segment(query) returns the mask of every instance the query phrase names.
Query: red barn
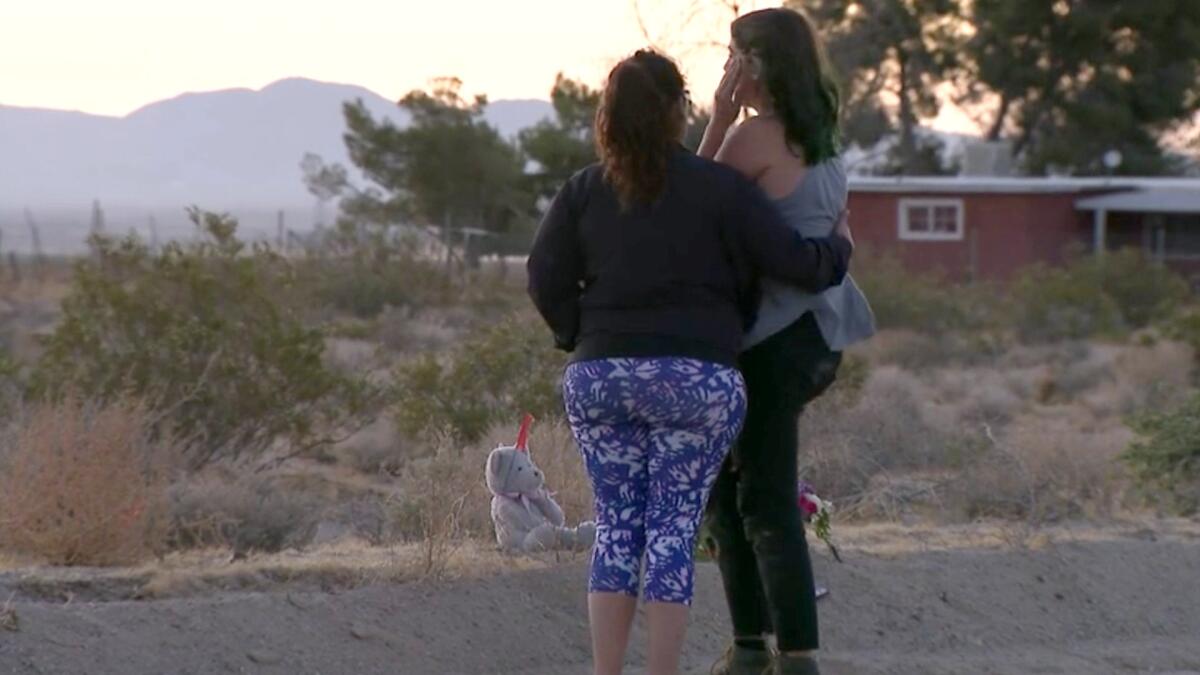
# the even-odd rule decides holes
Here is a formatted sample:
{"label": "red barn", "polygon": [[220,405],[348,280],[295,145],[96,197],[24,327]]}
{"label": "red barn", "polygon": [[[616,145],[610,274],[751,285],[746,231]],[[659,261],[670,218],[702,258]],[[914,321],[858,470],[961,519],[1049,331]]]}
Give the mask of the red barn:
{"label": "red barn", "polygon": [[1200,179],[1112,178],[898,177],[852,177],[850,181],[850,211],[856,240],[871,251],[895,254],[912,270],[939,270],[954,279],[1007,279],[1018,269],[1037,262],[1058,263],[1073,249],[1095,252],[1135,245],[1194,280],[1200,280]]}

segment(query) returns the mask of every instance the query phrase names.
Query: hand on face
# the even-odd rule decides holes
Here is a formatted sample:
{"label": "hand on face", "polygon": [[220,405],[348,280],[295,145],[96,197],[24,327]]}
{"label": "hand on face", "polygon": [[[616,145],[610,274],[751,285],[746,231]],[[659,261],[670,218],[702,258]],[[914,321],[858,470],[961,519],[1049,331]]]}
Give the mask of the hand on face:
{"label": "hand on face", "polygon": [[732,125],[739,115],[744,104],[743,97],[744,92],[743,81],[743,60],[737,53],[731,53],[725,65],[724,75],[718,85],[714,96],[712,118],[712,123],[727,127]]}

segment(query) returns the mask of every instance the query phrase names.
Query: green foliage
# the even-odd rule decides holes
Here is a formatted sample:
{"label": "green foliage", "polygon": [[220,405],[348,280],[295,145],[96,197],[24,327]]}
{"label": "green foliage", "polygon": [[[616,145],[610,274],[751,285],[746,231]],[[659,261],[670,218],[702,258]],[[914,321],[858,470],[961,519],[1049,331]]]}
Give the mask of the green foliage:
{"label": "green foliage", "polygon": [[352,161],[380,190],[356,193],[351,200],[361,212],[376,212],[384,222],[406,218],[417,223],[456,228],[471,227],[504,232],[517,215],[529,212],[533,197],[524,187],[524,162],[519,152],[482,118],[488,101],[483,96],[469,103],[460,96],[461,82],[455,79],[440,80],[432,92],[416,91],[409,93],[398,104],[413,117],[410,125],[402,130],[386,120],[376,121],[361,101],[345,104],[344,111],[347,127],[345,140]]}
{"label": "green foliage", "polygon": [[1189,295],[1187,283],[1175,272],[1150,260],[1138,251],[1127,249],[1109,253],[1102,257],[1078,256],[1065,267],[1055,268],[1036,266],[1018,276],[1013,288],[1017,312],[1016,327],[1023,340],[1034,341],[1110,336],[1128,329],[1139,329],[1170,318]]}
{"label": "green foliage", "polygon": [[[930,157],[919,147],[918,123],[931,121],[946,101],[969,105],[987,125],[987,140],[1010,140],[1015,154],[1033,174],[1054,171],[1095,175],[1109,172],[1102,159],[1109,150],[1118,149],[1124,158],[1117,173],[1140,175],[1179,172],[1181,163],[1164,150],[1164,139],[1178,124],[1188,124],[1200,109],[1200,4],[1192,0],[1145,0],[1137,3],[1095,0],[790,0],[786,5],[806,11],[821,28],[833,60],[843,76],[848,139],[869,148],[887,132],[896,132],[899,138],[891,171],[915,174]],[[940,84],[954,82],[953,93],[940,93]],[[884,105],[884,94],[898,103]]]}
{"label": "green foliage", "polygon": [[189,214],[204,238],[191,244],[172,242],[156,253],[135,237],[118,240],[93,236],[94,255],[77,266],[59,325],[46,341],[46,350],[34,373],[34,392],[54,397],[70,391],[100,401],[130,394],[151,402],[160,413],[160,423],[188,442],[189,463],[196,468],[216,458],[261,453],[282,436],[299,448],[321,444],[331,432],[363,415],[371,395],[366,385],[329,369],[323,362],[324,340],[319,332],[305,327],[285,300],[294,291],[294,275],[288,262],[262,244],[248,246],[236,237],[236,220],[194,209]]}
{"label": "green foliage", "polygon": [[1113,336],[1121,333],[1125,327],[1119,307],[1103,290],[1095,268],[1077,264],[1066,268],[1053,268],[1042,265],[1036,265],[1026,270],[1015,280],[1012,289],[1016,311],[1015,325],[1019,338],[1028,342],[1083,339],[1098,336]]}
{"label": "green foliage", "polygon": [[997,295],[982,287],[974,288],[951,283],[935,275],[914,273],[906,268],[900,260],[891,256],[877,257],[856,253],[857,259],[852,274],[871,304],[879,329],[898,328],[930,333],[987,328],[997,315]]}
{"label": "green foliage", "polygon": [[7,417],[12,406],[19,396],[22,388],[20,366],[8,353],[4,347],[0,344],[0,419]]}
{"label": "green foliage", "polygon": [[[1168,335],[1187,344],[1192,348],[1194,361],[1200,367],[1200,308],[1194,308],[1189,311],[1179,313],[1167,326]],[[1198,366],[1195,376],[1200,378],[1200,368]]]}
{"label": "green foliage", "polygon": [[1187,402],[1175,409],[1144,414],[1134,419],[1131,425],[1140,437],[1131,444],[1123,458],[1132,469],[1140,485],[1155,502],[1165,504],[1185,514],[1195,513],[1200,506],[1200,394],[1196,394]]}
{"label": "green foliage", "polygon": [[7,350],[0,344],[0,387],[15,380],[19,372],[18,363],[9,355]]}
{"label": "green foliage", "polygon": [[520,133],[519,138],[520,146],[528,157],[537,162],[542,171],[535,177],[539,194],[552,197],[561,184],[577,171],[596,161],[593,121],[600,102],[601,92],[577,81],[566,78],[560,73],[556,78],[550,97],[556,114],[555,120],[544,120]]}
{"label": "green foliage", "polygon": [[976,30],[966,49],[977,100],[988,94],[998,105],[990,136],[1014,138],[1016,154],[1024,155],[1027,168],[1037,174],[1054,167],[1080,174],[1106,174],[1102,158],[1110,149],[1120,149],[1125,159],[1117,171],[1137,176],[1173,170],[1158,142],[1168,123],[1191,118],[1200,108],[1200,4],[1190,0],[1146,0],[1136,3],[1101,0],[1050,2],[1043,0],[975,0],[972,19]]}
{"label": "green foliage", "polygon": [[370,228],[342,219],[338,226],[299,266],[304,285],[321,305],[350,313],[360,318],[374,318],[387,306],[417,308],[445,303],[449,297],[450,281],[437,264],[416,255],[415,243],[407,239],[395,237],[389,228]]}
{"label": "green foliage", "polygon": [[1171,317],[1189,297],[1190,291],[1187,281],[1171,269],[1150,259],[1136,249],[1126,248],[1119,251],[1111,252],[1099,259],[1090,256],[1076,263],[1075,268],[1081,268],[1081,273],[1087,275],[1089,269],[1095,269],[1094,274],[1099,276],[1101,288],[1116,304],[1126,324],[1135,329],[1142,328]]}
{"label": "green foliage", "polygon": [[477,441],[494,422],[516,419],[525,411],[541,418],[562,411],[559,382],[566,355],[554,350],[537,327],[537,321],[525,314],[516,314],[471,334],[443,359],[426,356],[400,366],[395,370],[395,418],[399,429],[413,435],[445,431],[464,442]]}
{"label": "green foliage", "polygon": [[[895,173],[914,174],[927,170],[931,160],[941,173],[937,156],[923,147],[918,133],[920,120],[935,118],[941,105],[937,87],[957,70],[965,5],[957,0],[792,0],[787,5],[807,12],[820,28],[831,58],[842,78],[841,89],[845,97],[847,118],[856,122],[846,128],[851,141],[869,148],[880,135],[880,122],[886,120],[889,127],[898,133],[899,139],[891,165]],[[882,107],[879,102],[886,95],[899,101],[895,109]]]}

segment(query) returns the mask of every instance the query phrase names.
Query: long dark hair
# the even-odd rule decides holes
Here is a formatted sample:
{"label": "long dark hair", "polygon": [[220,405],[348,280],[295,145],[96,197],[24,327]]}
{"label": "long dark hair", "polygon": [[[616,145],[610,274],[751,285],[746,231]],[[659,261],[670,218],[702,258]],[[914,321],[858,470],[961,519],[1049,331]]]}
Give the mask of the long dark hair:
{"label": "long dark hair", "polygon": [[606,178],[616,191],[624,207],[637,203],[650,203],[665,190],[668,157],[681,135],[685,121],[682,113],[686,91],[683,77],[674,62],[665,56],[650,50],[640,50],[615,66],[608,77],[595,121],[596,147]]}
{"label": "long dark hair", "polygon": [[761,63],[761,79],[785,128],[788,141],[802,150],[805,161],[811,165],[834,157],[839,153],[838,124],[840,112],[840,96],[830,63],[820,39],[808,18],[800,12],[779,8],[751,12],[735,20],[731,28],[733,46]]}

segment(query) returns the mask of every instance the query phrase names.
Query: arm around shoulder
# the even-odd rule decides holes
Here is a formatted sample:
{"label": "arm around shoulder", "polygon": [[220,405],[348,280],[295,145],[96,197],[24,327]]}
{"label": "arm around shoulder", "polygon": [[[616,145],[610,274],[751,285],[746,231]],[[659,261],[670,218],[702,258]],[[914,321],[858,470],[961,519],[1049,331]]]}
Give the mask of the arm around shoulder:
{"label": "arm around shoulder", "polygon": [[778,209],[756,185],[742,179],[733,194],[730,216],[726,225],[734,230],[733,240],[758,274],[792,284],[808,292],[816,293],[841,283],[845,277],[854,246],[841,228],[826,238],[805,238],[787,225]]}

